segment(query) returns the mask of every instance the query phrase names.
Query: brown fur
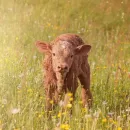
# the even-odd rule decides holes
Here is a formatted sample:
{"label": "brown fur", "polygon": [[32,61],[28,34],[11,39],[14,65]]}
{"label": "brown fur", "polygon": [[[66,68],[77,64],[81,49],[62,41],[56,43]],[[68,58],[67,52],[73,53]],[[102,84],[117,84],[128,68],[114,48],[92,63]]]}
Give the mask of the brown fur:
{"label": "brown fur", "polygon": [[[85,55],[75,55],[74,58],[73,62],[65,78],[64,83],[62,90],[62,93],[64,93],[67,95],[68,91],[69,92],[73,93],[73,97],[74,97],[76,90],[78,86],[78,78],[82,86],[81,94],[82,98],[83,105],[84,107],[86,106],[91,107],[92,103],[92,95],[90,91],[90,68],[88,62],[88,56],[87,54]],[[49,52],[49,54],[46,54],[45,57],[43,65],[45,75],[44,78],[44,84],[46,92],[46,105],[48,110],[52,108],[51,105],[50,100],[54,100],[56,104],[57,103],[59,102],[59,94],[60,94],[57,89],[57,81],[56,74],[53,69],[52,64],[52,56]],[[53,41],[51,43],[52,47],[57,43],[60,41],[66,41],[72,44],[73,48],[75,48],[81,45],[84,45],[84,43],[82,39],[78,36],[73,34],[62,34]],[[65,105],[69,102],[65,100],[64,102],[68,102]]]}

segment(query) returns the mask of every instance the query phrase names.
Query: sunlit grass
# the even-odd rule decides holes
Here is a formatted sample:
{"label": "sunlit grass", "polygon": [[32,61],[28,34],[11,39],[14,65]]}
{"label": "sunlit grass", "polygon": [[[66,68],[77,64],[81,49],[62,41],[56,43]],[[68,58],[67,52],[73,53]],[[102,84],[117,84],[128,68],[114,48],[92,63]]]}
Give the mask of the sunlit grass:
{"label": "sunlit grass", "polygon": [[[51,1],[39,0],[38,1],[32,0],[14,1],[0,0],[0,25],[0,72],[0,129],[5,130],[61,130],[130,130],[130,35],[129,37],[130,29],[130,12],[129,8],[130,2],[127,0],[116,0],[112,1],[96,0],[87,1],[81,0],[82,1],[75,0],[65,1],[49,0]],[[42,59],[44,56],[40,55],[35,48],[34,42],[38,40],[50,41],[60,34],[69,32],[79,34],[87,44],[87,42],[92,45],[92,49],[89,55],[89,61],[91,68],[91,90],[93,94],[93,106],[90,112],[89,110],[82,108],[82,103],[80,95],[80,83],[76,94],[76,98],[73,104],[71,104],[72,99],[70,93],[70,101],[67,105],[66,109],[64,112],[59,105],[55,110],[49,111],[50,118],[49,119],[45,110],[44,90],[42,82],[43,77],[42,70]],[[70,109],[72,109],[72,116],[70,116]],[[51,101],[52,105],[53,101]]]}

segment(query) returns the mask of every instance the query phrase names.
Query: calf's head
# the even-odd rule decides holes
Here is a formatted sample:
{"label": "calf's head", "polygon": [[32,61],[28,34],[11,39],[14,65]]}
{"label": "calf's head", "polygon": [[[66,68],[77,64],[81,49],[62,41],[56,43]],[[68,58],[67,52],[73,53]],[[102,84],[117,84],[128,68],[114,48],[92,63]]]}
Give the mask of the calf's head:
{"label": "calf's head", "polygon": [[57,81],[58,91],[61,91],[64,84],[64,79],[65,81],[66,76],[70,69],[73,63],[74,59],[76,55],[87,55],[87,54],[91,48],[91,46],[89,45],[81,45],[77,47],[73,47],[72,44],[66,41],[59,41],[53,45],[48,44],[44,42],[38,41],[37,43],[36,41],[36,46],[41,53],[50,54],[52,55],[52,66],[54,71],[56,75]]}

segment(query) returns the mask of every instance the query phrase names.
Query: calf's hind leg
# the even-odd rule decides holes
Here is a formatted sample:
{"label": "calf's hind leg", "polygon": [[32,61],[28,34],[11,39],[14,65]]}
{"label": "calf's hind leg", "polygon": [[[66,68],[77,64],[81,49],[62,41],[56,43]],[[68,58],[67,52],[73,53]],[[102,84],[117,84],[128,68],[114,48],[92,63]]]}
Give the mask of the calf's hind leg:
{"label": "calf's hind leg", "polygon": [[48,113],[51,109],[52,111],[53,106],[51,102],[53,98],[52,96],[53,90],[52,92],[51,86],[47,86],[49,87],[45,89],[46,91],[45,95],[46,99],[45,97],[46,101],[46,109]]}
{"label": "calf's hind leg", "polygon": [[90,89],[90,73],[84,73],[80,75],[79,74],[79,79],[81,83],[82,87],[81,93],[83,105],[83,107],[84,107],[88,106],[86,107],[91,108],[92,104],[92,95]]}

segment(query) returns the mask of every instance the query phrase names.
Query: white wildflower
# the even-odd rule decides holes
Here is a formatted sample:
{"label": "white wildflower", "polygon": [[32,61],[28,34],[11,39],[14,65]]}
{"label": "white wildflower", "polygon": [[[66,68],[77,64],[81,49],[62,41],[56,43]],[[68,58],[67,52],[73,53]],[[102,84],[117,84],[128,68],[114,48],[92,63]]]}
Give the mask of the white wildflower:
{"label": "white wildflower", "polygon": [[59,106],[62,106],[60,107],[64,106],[64,102],[62,100],[59,102]]}
{"label": "white wildflower", "polygon": [[130,107],[126,109],[126,112],[130,112]]}
{"label": "white wildflower", "polygon": [[85,117],[86,119],[91,118],[93,117],[89,114],[86,114]]}
{"label": "white wildflower", "polygon": [[20,108],[13,108],[11,111],[12,114],[16,114],[20,112]]}
{"label": "white wildflower", "polygon": [[22,73],[19,75],[19,79],[20,78],[24,77],[24,73]]}
{"label": "white wildflower", "polygon": [[34,61],[37,57],[35,54],[33,57]]}
{"label": "white wildflower", "polygon": [[108,103],[105,101],[103,101],[102,104],[105,105]]}
{"label": "white wildflower", "polygon": [[114,112],[108,112],[109,117],[110,116],[114,115]]}

